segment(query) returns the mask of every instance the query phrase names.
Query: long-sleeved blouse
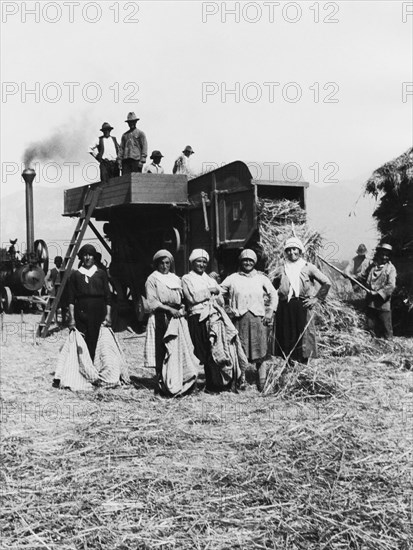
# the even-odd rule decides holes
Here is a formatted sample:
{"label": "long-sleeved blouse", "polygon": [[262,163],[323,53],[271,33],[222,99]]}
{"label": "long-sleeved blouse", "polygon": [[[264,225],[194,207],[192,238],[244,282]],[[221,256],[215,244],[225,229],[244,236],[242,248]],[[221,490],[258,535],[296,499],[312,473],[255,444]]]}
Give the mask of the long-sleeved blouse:
{"label": "long-sleeved blouse", "polygon": [[92,276],[86,276],[79,271],[74,271],[71,275],[69,280],[68,299],[68,304],[75,304],[76,300],[79,299],[91,297],[100,297],[104,299],[106,305],[110,305],[111,297],[107,274],[104,270],[97,268],[97,269]]}
{"label": "long-sleeved blouse", "polygon": [[[229,306],[236,317],[242,317],[248,310],[256,316],[264,316],[266,312],[272,313],[277,309],[278,297],[276,290],[267,276],[254,270],[247,274],[242,272],[234,273],[230,275],[222,282],[221,286],[224,296],[229,294]],[[265,295],[270,299],[266,307],[265,303]]]}
{"label": "long-sleeved blouse", "polygon": [[[305,264],[301,270],[299,278],[299,298],[303,299],[314,296],[321,300],[325,298],[331,286],[331,280],[325,275],[315,266],[309,262],[305,262]],[[290,288],[290,281],[286,273],[283,265],[278,267],[274,275],[273,284],[276,289],[278,289],[279,300],[284,301],[288,299]],[[320,287],[317,292],[315,292],[314,281],[320,282]]]}
{"label": "long-sleeved blouse", "polygon": [[171,273],[163,274],[155,270],[148,278],[145,284],[146,296],[150,310],[155,311],[160,305],[165,304],[172,307],[176,307],[182,305],[182,286],[179,277]]}
{"label": "long-sleeved blouse", "polygon": [[[205,273],[201,275],[194,272],[195,271],[191,271],[182,277],[183,292],[188,304],[188,311],[189,315],[202,314],[209,303],[213,295],[210,291],[217,289],[220,293],[220,288],[216,281]],[[218,296],[218,302],[223,304],[222,297]]]}

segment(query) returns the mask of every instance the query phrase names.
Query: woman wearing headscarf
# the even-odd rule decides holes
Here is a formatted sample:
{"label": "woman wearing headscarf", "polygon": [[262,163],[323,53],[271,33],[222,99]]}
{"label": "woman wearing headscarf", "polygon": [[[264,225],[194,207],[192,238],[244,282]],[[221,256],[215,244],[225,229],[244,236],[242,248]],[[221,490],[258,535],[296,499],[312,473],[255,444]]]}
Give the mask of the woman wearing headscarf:
{"label": "woman wearing headscarf", "polygon": [[[264,361],[268,352],[268,327],[272,324],[274,311],[277,309],[278,299],[277,293],[268,277],[262,273],[256,271],[257,256],[253,250],[246,249],[241,252],[239,259],[240,267],[239,271],[228,276],[221,285],[223,295],[229,296],[229,307],[234,318],[232,319],[235,327],[238,331],[242,345],[249,362],[255,363],[257,370],[257,389],[262,392],[266,378],[266,365]],[[241,387],[245,387],[245,377],[244,373]]]}
{"label": "woman wearing headscarf", "polygon": [[182,277],[183,290],[188,306],[188,325],[196,356],[204,366],[206,385],[206,390],[212,392],[234,389],[241,378],[241,373],[248,364],[240,342],[237,331],[222,307],[224,304],[218,283],[205,272],[209,259],[208,253],[202,249],[194,249],[189,258],[191,271]]}
{"label": "woman wearing headscarf", "polygon": [[[317,357],[316,339],[313,309],[317,302],[324,300],[331,286],[331,282],[317,267],[303,259],[304,247],[300,239],[291,236],[284,244],[284,253],[285,259],[284,264],[278,267],[274,276],[273,285],[278,290],[279,302],[276,317],[274,344],[274,351],[276,355],[306,363],[310,357]],[[316,292],[315,281],[321,285]]]}
{"label": "woman wearing headscarf", "polygon": [[69,328],[77,328],[84,336],[92,361],[94,360],[97,342],[101,325],[111,326],[111,313],[110,290],[106,272],[95,265],[95,260],[97,256],[97,252],[94,246],[86,243],[78,252],[80,263],[79,269],[71,274],[69,281],[68,297],[69,307]]}
{"label": "woman wearing headscarf", "polygon": [[154,271],[148,278],[145,285],[147,303],[150,311],[147,327],[145,343],[145,357],[144,361],[146,367],[155,367],[157,386],[154,392],[166,395],[182,395],[195,385],[198,371],[198,362],[193,353],[193,347],[184,315],[185,311],[182,301],[183,297],[181,280],[174,272],[174,262],[172,254],[168,250],[162,249],[155,253],[153,259]]}

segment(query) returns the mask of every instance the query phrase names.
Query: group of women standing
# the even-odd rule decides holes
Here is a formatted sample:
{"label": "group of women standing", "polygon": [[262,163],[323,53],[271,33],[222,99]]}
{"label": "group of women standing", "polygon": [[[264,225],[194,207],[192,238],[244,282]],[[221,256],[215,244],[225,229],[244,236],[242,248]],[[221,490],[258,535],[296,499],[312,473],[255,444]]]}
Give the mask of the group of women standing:
{"label": "group of women standing", "polygon": [[[245,371],[249,363],[255,364],[257,373],[257,388],[262,391],[266,378],[266,356],[278,355],[289,361],[305,362],[317,354],[313,310],[315,304],[326,297],[331,284],[328,278],[312,264],[304,260],[304,246],[298,238],[292,237],[284,243],[284,262],[277,268],[272,282],[265,274],[256,270],[257,256],[253,250],[245,249],[239,255],[239,271],[230,275],[220,284],[206,273],[209,261],[209,254],[203,249],[194,249],[189,257],[190,271],[180,279],[174,272],[174,258],[168,250],[159,250],[153,257],[154,270],[146,282],[146,303],[149,314],[145,344],[145,366],[154,368],[156,375],[156,392],[169,396],[185,395],[195,388],[200,365],[205,369],[205,391],[210,392],[246,389]],[[92,245],[84,245],[79,252],[80,268],[72,273],[69,283],[69,328],[77,328],[84,336],[92,361],[94,357],[101,324],[111,326],[110,291],[106,272],[95,265],[97,253]],[[316,292],[315,281],[320,285]]]}
{"label": "group of women standing", "polygon": [[[300,240],[294,237],[287,240],[284,247],[285,259],[276,271],[274,281],[255,269],[257,257],[254,251],[245,248],[240,254],[238,272],[231,274],[220,284],[206,273],[209,261],[209,254],[203,249],[194,249],[189,258],[191,270],[180,279],[174,273],[174,257],[166,250],[160,250],[153,257],[154,271],[146,281],[146,297],[150,313],[145,342],[145,366],[156,368],[156,391],[169,396],[184,395],[195,387],[199,364],[203,365],[205,376],[205,388],[207,392],[246,389],[245,373],[248,363],[256,364],[258,389],[262,391],[266,378],[265,358],[270,354],[281,355],[286,361],[295,360],[305,363],[310,356],[316,357],[316,347],[313,308],[317,301],[325,298],[331,285],[329,279],[312,264],[303,259],[304,247]],[[315,292],[315,282],[320,284]],[[228,304],[225,309],[225,298]]]}
{"label": "group of women standing", "polygon": [[[203,249],[195,249],[190,256],[191,271],[180,279],[174,273],[174,262],[169,250],[160,250],[154,255],[153,260],[155,270],[146,280],[146,295],[148,308],[150,312],[147,328],[145,344],[145,367],[155,367],[156,377],[156,391],[165,395],[182,395],[194,389],[200,363],[204,366],[206,387],[207,392],[216,392],[228,389],[235,389],[247,365],[247,361],[237,332],[225,311],[220,287],[214,279],[205,273],[210,257]],[[187,320],[184,316],[186,310]]]}

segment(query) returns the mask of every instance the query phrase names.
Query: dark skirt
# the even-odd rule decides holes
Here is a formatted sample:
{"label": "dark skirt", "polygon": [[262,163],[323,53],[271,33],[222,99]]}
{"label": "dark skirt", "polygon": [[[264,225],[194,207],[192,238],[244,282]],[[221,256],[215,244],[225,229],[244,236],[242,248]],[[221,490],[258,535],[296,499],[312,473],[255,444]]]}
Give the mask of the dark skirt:
{"label": "dark skirt", "polygon": [[302,335],[311,314],[311,312],[304,305],[301,299],[297,298],[292,298],[289,302],[285,300],[280,301],[278,307],[276,314],[275,333],[273,352],[274,355],[285,357],[291,353],[290,358],[301,362],[306,362],[308,358],[317,356],[314,321],[312,321]]}
{"label": "dark skirt", "polygon": [[201,364],[206,365],[208,361],[210,354],[210,344],[208,336],[207,319],[206,319],[201,323],[199,322],[200,314],[190,315],[188,318],[188,325],[189,331],[194,348],[194,352]]}
{"label": "dark skirt", "polygon": [[208,327],[208,319],[206,319],[200,323],[199,321],[200,315],[196,314],[188,317],[188,325],[189,331],[194,348],[195,355],[204,367],[206,387],[207,391],[223,391],[231,389],[232,381],[228,384],[223,385],[220,367],[216,364],[211,355],[211,345],[209,340]]}
{"label": "dark skirt", "polygon": [[84,336],[92,361],[94,360],[97,342],[101,325],[106,316],[106,306],[104,298],[99,296],[96,297],[91,296],[87,297],[84,297],[77,300],[74,307],[74,312],[76,327]]}
{"label": "dark skirt", "polygon": [[233,319],[233,323],[238,332],[245,353],[247,356],[249,362],[254,362],[263,360],[267,356],[268,329],[263,323],[263,318],[255,315],[248,311],[241,317]]}

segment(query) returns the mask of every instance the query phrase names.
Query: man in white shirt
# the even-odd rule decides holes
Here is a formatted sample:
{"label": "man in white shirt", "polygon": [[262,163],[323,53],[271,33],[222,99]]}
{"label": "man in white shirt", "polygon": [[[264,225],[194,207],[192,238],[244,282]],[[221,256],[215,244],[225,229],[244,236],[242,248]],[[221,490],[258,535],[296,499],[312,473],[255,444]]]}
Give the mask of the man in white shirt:
{"label": "man in white shirt", "polygon": [[173,174],[183,174],[193,178],[194,175],[190,169],[189,162],[189,158],[194,152],[191,146],[187,145],[184,149],[181,154],[176,160],[174,164],[173,170]]}
{"label": "man in white shirt", "polygon": [[105,122],[102,125],[101,131],[104,135],[99,137],[97,142],[90,149],[90,154],[100,163],[100,179],[102,183],[106,183],[111,178],[119,176],[120,172],[117,159],[119,150],[119,146],[115,137],[110,135],[111,131],[113,128],[109,123]]}
{"label": "man in white shirt", "polygon": [[144,173],[160,174],[164,174],[164,169],[160,165],[161,160],[163,156],[159,150],[154,150],[149,158],[153,161],[152,162],[144,167]]}

